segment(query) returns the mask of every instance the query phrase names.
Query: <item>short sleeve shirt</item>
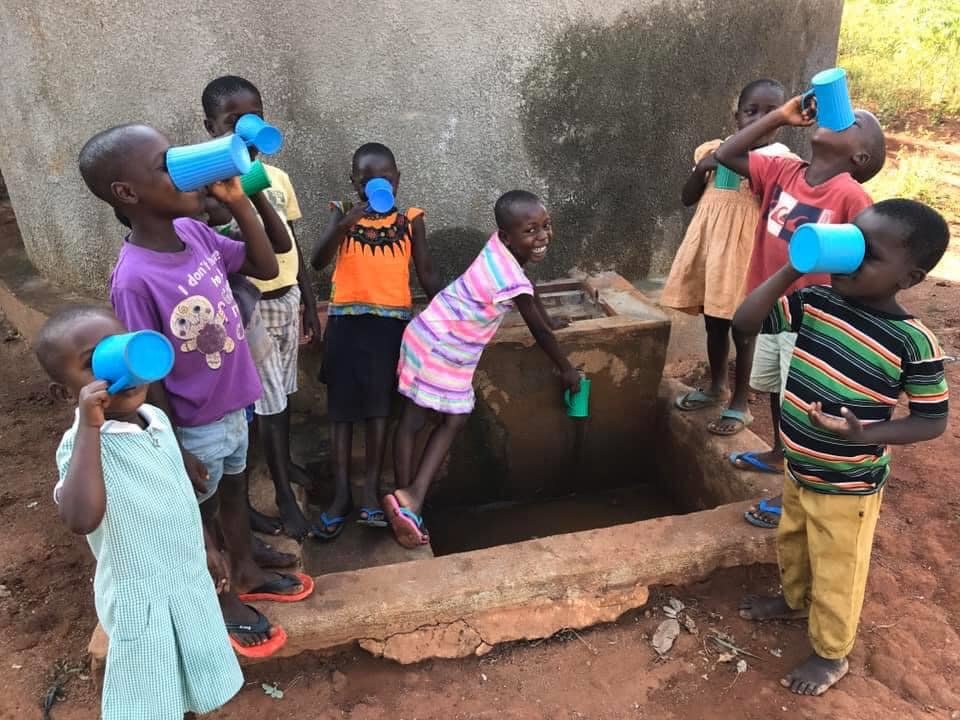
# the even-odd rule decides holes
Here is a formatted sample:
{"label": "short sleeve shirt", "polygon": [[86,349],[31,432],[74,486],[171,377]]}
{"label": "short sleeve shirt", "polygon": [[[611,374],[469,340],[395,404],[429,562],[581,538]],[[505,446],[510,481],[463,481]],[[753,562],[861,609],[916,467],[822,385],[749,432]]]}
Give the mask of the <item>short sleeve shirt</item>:
{"label": "short sleeve shirt", "polygon": [[[793,234],[800,225],[808,223],[837,224],[850,222],[864,209],[872,204],[871,198],[859,183],[848,173],[843,173],[813,187],[806,181],[805,172],[809,164],[795,158],[771,156],[758,152],[750,152],[749,159],[751,190],[761,198],[761,213],[747,277],[746,290],[748,294],[779,270],[788,261],[788,246]],[[800,287],[829,284],[829,274],[807,274],[788,288],[788,293]]]}
{"label": "short sleeve shirt", "polygon": [[177,252],[159,252],[124,242],[111,278],[110,300],[119,319],[132,331],[150,329],[164,334],[174,346],[175,359],[172,371],[163,381],[170,402],[173,422],[178,426],[199,426],[211,423],[231,412],[245,408],[260,397],[262,387],[247,344],[242,317],[227,280],[228,273],[239,271],[246,258],[246,245],[220,235],[203,223],[187,218],[174,220],[174,227],[185,248]]}
{"label": "short sleeve shirt", "polygon": [[941,346],[932,332],[913,316],[887,314],[858,305],[826,286],[810,286],[780,299],[764,323],[763,333],[798,332],[798,336],[782,400],[781,429],[789,469],[799,483],[821,493],[870,494],[880,490],[888,476],[890,455],[887,446],[855,443],[812,425],[807,410],[811,402],[821,402],[824,414],[841,417],[840,410],[845,406],[864,424],[890,420],[901,392],[908,398],[911,415],[940,419],[948,413],[948,392]]}

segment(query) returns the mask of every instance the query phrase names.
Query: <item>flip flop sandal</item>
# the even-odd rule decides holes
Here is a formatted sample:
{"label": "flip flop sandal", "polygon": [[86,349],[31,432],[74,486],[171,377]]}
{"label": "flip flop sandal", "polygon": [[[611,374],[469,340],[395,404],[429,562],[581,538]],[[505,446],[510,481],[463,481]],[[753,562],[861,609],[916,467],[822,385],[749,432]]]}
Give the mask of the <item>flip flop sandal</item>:
{"label": "flip flop sandal", "polygon": [[[783,470],[761,460],[757,456],[755,452],[729,453],[728,459],[735,468],[745,471],[754,471],[771,474],[783,474]],[[746,463],[747,467],[742,467],[739,463]]]}
{"label": "flip flop sandal", "polygon": [[[340,536],[345,528],[347,519],[352,510],[352,508],[342,516],[331,518],[324,512],[321,513],[318,524],[315,523],[308,534],[317,540],[324,542],[329,542],[334,540]],[[336,525],[334,530],[328,529]]]}
{"label": "flip flop sandal", "polygon": [[[248,606],[257,616],[257,620],[253,624],[233,623],[225,622],[228,638],[233,649],[239,655],[250,658],[263,658],[270,657],[285,645],[288,638],[283,628],[277,625],[272,625],[266,617],[255,608]],[[269,638],[266,642],[252,646],[244,646],[233,637],[232,633],[244,633],[268,634]]]}
{"label": "flip flop sandal", "polygon": [[[390,525],[399,544],[408,549],[413,549],[429,543],[429,536],[424,526],[424,522],[422,517],[410,509],[400,506],[399,502],[393,494],[384,497],[384,505],[386,506]],[[416,543],[411,545],[404,542],[400,538],[408,535],[409,531],[413,531],[417,537]],[[399,532],[401,528],[407,530],[407,534]]]}
{"label": "flip flop sandal", "polygon": [[707,430],[713,434],[720,436],[731,436],[740,432],[751,425],[753,421],[753,416],[747,411],[741,411],[729,409],[725,409],[721,414],[720,419],[725,419],[734,420],[740,423],[740,426],[733,430],[728,432],[722,432],[715,429],[718,425],[718,421],[713,421],[707,425]]}
{"label": "flip flop sandal", "polygon": [[744,513],[744,517],[747,522],[753,526],[765,529],[777,529],[780,515],[782,517],[782,507],[769,504],[766,499],[762,499],[757,507],[757,511],[773,515],[778,517],[778,523],[772,523],[756,514],[755,511],[749,510]]}
{"label": "flip flop sandal", "polygon": [[711,395],[698,388],[676,398],[674,403],[677,408],[682,411],[694,411],[714,406],[721,402],[721,397],[717,396]]}
{"label": "flip flop sandal", "polygon": [[[252,589],[248,592],[239,595],[240,600],[245,602],[268,601],[290,603],[301,601],[311,595],[314,590],[314,580],[309,576],[302,573],[279,574],[279,577]],[[298,586],[302,588],[299,592],[292,594],[283,594],[283,591]]]}
{"label": "flip flop sandal", "polygon": [[386,515],[382,509],[375,507],[360,507],[360,518],[356,521],[358,525],[374,528],[385,528],[390,525],[386,520]]}

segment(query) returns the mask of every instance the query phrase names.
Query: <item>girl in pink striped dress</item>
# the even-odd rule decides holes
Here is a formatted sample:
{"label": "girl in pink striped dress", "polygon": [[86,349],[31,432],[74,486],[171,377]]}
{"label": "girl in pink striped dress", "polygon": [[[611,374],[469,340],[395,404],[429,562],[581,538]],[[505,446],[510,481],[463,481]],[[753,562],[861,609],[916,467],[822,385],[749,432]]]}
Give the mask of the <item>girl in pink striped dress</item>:
{"label": "girl in pink striped dress", "polygon": [[[518,190],[505,193],[495,204],[497,228],[466,272],[432,299],[427,308],[409,323],[404,332],[398,367],[399,391],[406,399],[395,441],[395,470],[397,490],[383,498],[383,507],[399,544],[412,549],[429,541],[420,513],[430,485],[447,454],[458,431],[464,426],[474,406],[473,375],[485,346],[492,339],[504,316],[516,306],[537,342],[561,372],[563,385],[576,393],[581,377],[558,347],[553,331],[567,323],[551,321],[523,269],[525,263],[543,261],[553,234],[550,216],[537,195]],[[439,412],[443,418],[430,434],[419,467],[413,468],[416,434],[424,427],[429,410]]]}

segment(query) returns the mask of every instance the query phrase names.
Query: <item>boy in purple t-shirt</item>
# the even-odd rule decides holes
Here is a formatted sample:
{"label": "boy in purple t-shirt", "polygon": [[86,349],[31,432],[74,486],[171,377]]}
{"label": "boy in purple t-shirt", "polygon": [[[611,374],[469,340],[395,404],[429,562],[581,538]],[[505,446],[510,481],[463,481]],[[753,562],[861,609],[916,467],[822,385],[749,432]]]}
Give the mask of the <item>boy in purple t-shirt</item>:
{"label": "boy in purple t-shirt", "polygon": [[265,572],[253,562],[245,474],[247,435],[244,408],[258,398],[262,390],[244,335],[243,323],[226,278],[232,271],[267,280],[277,274],[276,252],[255,213],[254,205],[266,221],[272,209],[262,194],[247,200],[236,178],[211,186],[210,192],[228,206],[240,225],[245,242],[231,241],[191,218],[202,213],[204,192],[180,192],[174,187],[164,163],[170,143],[161,133],[144,125],[126,125],[103,131],[87,142],[80,154],[80,172],[91,191],[126,216],[132,228],[123,245],[111,281],[111,301],[119,318],[131,330],[148,329],[163,333],[175,347],[173,372],[150,388],[150,402],[165,410],[175,424],[188,473],[206,479],[206,491],[199,496],[205,524],[220,531],[230,560],[230,590],[219,597],[233,646],[242,654],[262,656],[278,648],[285,636],[257,611],[241,602],[246,597],[292,600],[313,590],[309,578]]}

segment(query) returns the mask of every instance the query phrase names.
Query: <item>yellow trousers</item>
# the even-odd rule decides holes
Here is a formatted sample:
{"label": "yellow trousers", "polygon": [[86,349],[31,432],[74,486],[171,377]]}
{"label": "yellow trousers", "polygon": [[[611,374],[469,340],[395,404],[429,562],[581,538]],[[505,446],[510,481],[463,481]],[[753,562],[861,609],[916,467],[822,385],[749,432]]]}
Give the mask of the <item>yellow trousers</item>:
{"label": "yellow trousers", "polygon": [[784,483],[782,513],[777,534],[777,551],[784,597],[791,609],[809,608],[809,637],[815,653],[827,659],[845,658],[853,648],[863,602],[870,561],[873,538],[882,500],[882,491],[872,495],[830,495],[815,492],[798,485],[788,473]]}

